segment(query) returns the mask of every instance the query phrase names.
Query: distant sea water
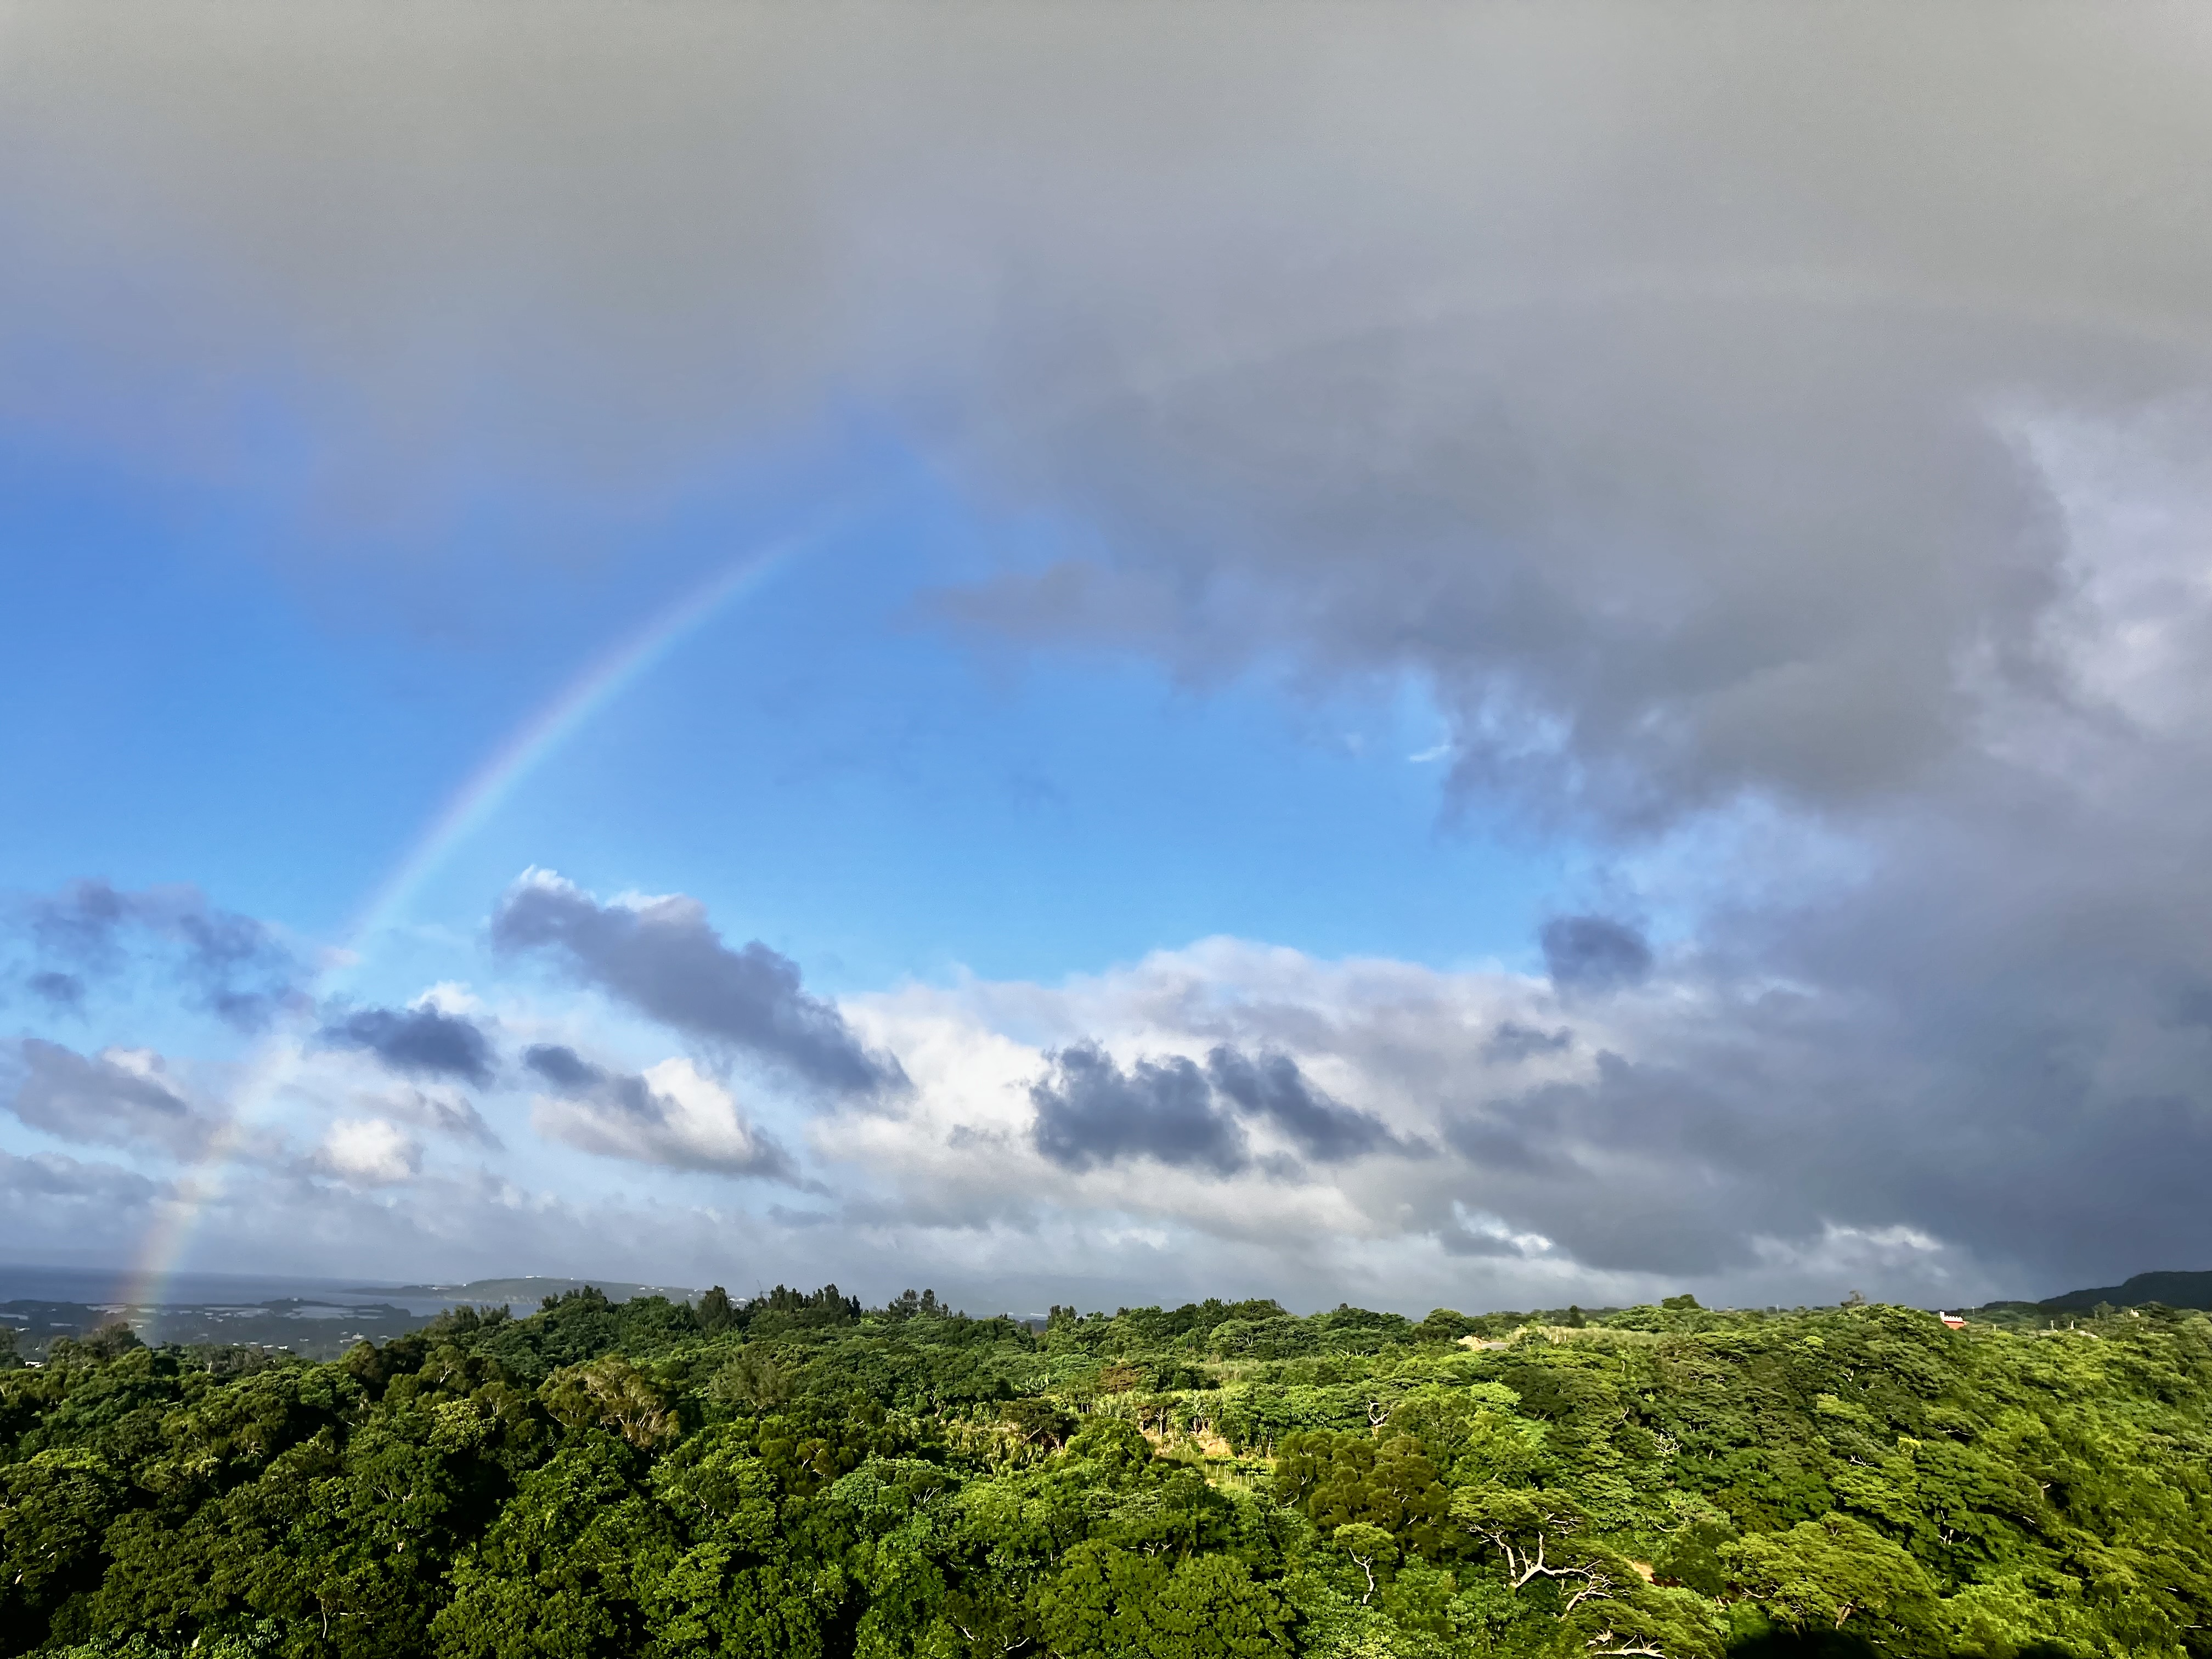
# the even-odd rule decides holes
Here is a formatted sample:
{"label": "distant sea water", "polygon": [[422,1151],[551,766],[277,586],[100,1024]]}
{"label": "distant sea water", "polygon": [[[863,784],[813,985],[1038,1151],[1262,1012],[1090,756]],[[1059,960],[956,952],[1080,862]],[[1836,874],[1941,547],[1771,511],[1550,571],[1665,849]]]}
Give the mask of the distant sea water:
{"label": "distant sea water", "polygon": [[396,1284],[319,1276],[180,1272],[155,1285],[150,1302],[125,1269],[81,1265],[0,1264],[0,1342],[19,1359],[37,1361],[61,1338],[82,1339],[113,1322],[125,1322],[148,1343],[286,1350],[307,1358],[332,1358],[361,1340],[384,1342],[416,1330],[444,1310],[462,1304],[522,1315],[536,1311],[544,1298],[592,1282],[614,1302],[655,1293],[685,1302],[698,1294],[686,1288],[533,1276],[441,1284]]}
{"label": "distant sea water", "polygon": [[[427,1318],[464,1297],[422,1285],[389,1286],[370,1280],[271,1274],[238,1274],[185,1271],[167,1276],[158,1287],[159,1304],[171,1306],[252,1306],[287,1299],[336,1307],[376,1301]],[[130,1269],[0,1263],[0,1304],[18,1300],[115,1306],[124,1300],[133,1275]]]}
{"label": "distant sea water", "polygon": [[[457,1304],[508,1304],[516,1311],[534,1310],[543,1296],[589,1283],[618,1301],[639,1295],[660,1294],[682,1302],[699,1294],[690,1287],[641,1285],[616,1279],[534,1276],[432,1284],[274,1274],[246,1274],[185,1271],[167,1275],[155,1288],[160,1306],[243,1306],[294,1300],[327,1306],[346,1306],[372,1302],[428,1316]],[[117,1267],[0,1263],[0,1304],[20,1300],[118,1306],[131,1292],[132,1270]]]}

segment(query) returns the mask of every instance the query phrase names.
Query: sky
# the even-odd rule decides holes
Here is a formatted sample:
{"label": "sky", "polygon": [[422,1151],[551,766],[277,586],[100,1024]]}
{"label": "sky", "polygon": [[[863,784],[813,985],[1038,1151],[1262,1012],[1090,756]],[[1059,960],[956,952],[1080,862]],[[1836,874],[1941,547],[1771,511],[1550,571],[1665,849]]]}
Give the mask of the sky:
{"label": "sky", "polygon": [[2037,1297],[2212,1255],[2212,26],[2200,8],[1844,4],[594,5],[0,4],[0,1261],[112,1268],[149,1292],[179,1270],[446,1281],[530,1273],[756,1290],[832,1281],[872,1301],[920,1285],[976,1312],[1273,1295],[1292,1309],[1606,1306],[1688,1291],[1717,1305]]}

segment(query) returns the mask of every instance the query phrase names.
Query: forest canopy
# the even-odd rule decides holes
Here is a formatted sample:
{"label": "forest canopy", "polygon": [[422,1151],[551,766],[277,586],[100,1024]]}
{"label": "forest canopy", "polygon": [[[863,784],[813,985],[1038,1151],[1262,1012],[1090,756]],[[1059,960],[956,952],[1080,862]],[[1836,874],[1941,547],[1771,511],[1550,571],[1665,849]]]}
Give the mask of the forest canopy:
{"label": "forest canopy", "polygon": [[1617,1312],[1400,1316],[1346,1307],[1300,1318],[1268,1301],[1052,1314],[1044,1328],[956,1313],[924,1291],[872,1310],[834,1287],[682,1302],[572,1291],[526,1318],[467,1308],[326,1364],[251,1349],[149,1347],[119,1328],[0,1373],[0,1652],[216,1659],[564,1655],[1232,1659],[1784,1653],[2171,1655],[2212,1653],[2212,1320],[2153,1305],[2039,1330],[1871,1304],[1813,1311],[1706,1311],[1687,1297]]}

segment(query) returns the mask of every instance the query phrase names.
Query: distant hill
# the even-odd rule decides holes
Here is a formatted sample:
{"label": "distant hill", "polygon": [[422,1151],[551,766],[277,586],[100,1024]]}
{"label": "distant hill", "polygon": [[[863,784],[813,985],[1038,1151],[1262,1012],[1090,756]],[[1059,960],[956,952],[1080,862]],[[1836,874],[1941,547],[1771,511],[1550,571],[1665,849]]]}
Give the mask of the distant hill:
{"label": "distant hill", "polygon": [[2154,1303],[2178,1309],[2212,1310],[2212,1272],[2168,1271],[2139,1273],[2117,1286],[2075,1290],[2034,1304],[2045,1311],[2087,1312],[2102,1303],[2118,1308]]}
{"label": "distant hill", "polygon": [[586,1287],[596,1288],[615,1303],[657,1294],[680,1302],[693,1300],[699,1292],[692,1288],[542,1276],[476,1279],[464,1284],[363,1287],[356,1293],[424,1297],[435,1296],[465,1304],[534,1304],[547,1296]]}

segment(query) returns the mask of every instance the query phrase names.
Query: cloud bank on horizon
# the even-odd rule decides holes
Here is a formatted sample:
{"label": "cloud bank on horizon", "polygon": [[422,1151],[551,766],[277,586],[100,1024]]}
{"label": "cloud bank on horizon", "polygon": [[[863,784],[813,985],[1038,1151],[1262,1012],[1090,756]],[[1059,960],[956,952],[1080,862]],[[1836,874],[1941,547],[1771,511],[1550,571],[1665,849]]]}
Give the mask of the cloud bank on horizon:
{"label": "cloud bank on horizon", "polygon": [[[1431,951],[1315,949],[1262,917],[1235,939],[1171,923],[1134,955],[1053,934],[1050,973],[985,975],[944,963],[856,984],[830,935],[755,929],[726,893],[598,896],[655,871],[549,823],[528,874],[437,922],[451,965],[374,997],[317,988],[312,932],[279,908],[257,921],[179,885],[12,881],[0,1250],[131,1238],[190,1192],[216,1123],[255,1194],[201,1221],[207,1261],[243,1264],[278,1240],[340,1272],[591,1271],[962,1286],[971,1302],[1142,1301],[1220,1289],[1402,1306],[1595,1303],[1692,1286],[1722,1302],[2039,1293],[2212,1257],[2200,1188],[2212,1152],[2212,30],[2195,10],[1583,5],[1474,10],[1408,7],[605,9],[229,7],[180,22],[26,4],[0,12],[0,429],[16,454],[66,453],[256,504],[282,526],[240,556],[337,639],[445,632],[509,649],[500,614],[625,564],[623,532],[726,477],[782,504],[877,489],[873,445],[920,457],[975,533],[915,575],[896,622],[1001,676],[1147,668],[1194,707],[1257,690],[1294,727],[1352,698],[1412,696],[1433,721],[1434,834],[1565,850],[1531,929]],[[1217,832],[1131,803],[1121,895]],[[859,809],[822,855],[891,861],[914,828]],[[671,707],[666,741],[704,751],[717,711]],[[988,869],[1048,816],[971,848]],[[479,534],[495,496],[530,533]],[[228,872],[168,870],[232,903]],[[732,891],[775,889],[787,869],[736,871]],[[794,810],[760,776],[750,811]],[[1162,762],[1161,798],[1199,788]]]}

